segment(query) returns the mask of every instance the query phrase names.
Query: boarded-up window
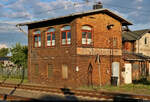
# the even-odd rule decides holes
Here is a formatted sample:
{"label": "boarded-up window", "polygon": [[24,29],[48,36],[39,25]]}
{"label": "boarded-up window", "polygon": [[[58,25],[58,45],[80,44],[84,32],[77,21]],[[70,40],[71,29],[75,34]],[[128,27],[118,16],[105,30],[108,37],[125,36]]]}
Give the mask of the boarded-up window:
{"label": "boarded-up window", "polygon": [[139,69],[139,65],[137,64],[133,64],[133,69],[136,69],[134,70]]}
{"label": "boarded-up window", "polygon": [[117,46],[117,38],[113,38],[113,48],[116,48]]}
{"label": "boarded-up window", "polygon": [[141,65],[141,72],[142,76],[145,76],[146,74],[146,66],[143,62]]}
{"label": "boarded-up window", "polygon": [[38,76],[39,72],[39,65],[37,64],[35,64],[35,74],[34,72],[35,76]]}
{"label": "boarded-up window", "polygon": [[48,78],[50,78],[53,74],[53,65],[52,64],[48,64]]}
{"label": "boarded-up window", "polygon": [[66,65],[62,65],[62,78],[64,79],[68,79],[68,66]]}

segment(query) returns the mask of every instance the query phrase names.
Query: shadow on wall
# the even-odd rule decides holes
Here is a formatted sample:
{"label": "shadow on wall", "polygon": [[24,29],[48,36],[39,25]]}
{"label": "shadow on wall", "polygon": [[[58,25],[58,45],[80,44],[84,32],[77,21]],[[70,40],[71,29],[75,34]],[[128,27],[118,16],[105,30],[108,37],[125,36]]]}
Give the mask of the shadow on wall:
{"label": "shadow on wall", "polygon": [[90,63],[88,67],[88,86],[92,86],[93,88],[93,84],[92,77],[93,67],[91,63]]}

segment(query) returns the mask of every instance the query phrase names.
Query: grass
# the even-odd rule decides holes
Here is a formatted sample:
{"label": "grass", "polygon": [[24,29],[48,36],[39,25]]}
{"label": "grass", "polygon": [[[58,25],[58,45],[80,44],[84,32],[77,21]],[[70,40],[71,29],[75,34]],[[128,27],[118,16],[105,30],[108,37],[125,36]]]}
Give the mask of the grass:
{"label": "grass", "polygon": [[[0,82],[8,83],[12,83],[16,84],[21,82],[22,79],[16,78],[8,78],[0,76]],[[28,83],[28,79],[27,81],[26,77],[23,81],[23,83]]]}
{"label": "grass", "polygon": [[[116,86],[106,85],[101,87],[99,86],[83,86],[76,89],[85,90],[89,90],[104,91],[115,92],[128,93],[139,94],[143,94],[150,95],[150,81],[141,79],[142,80],[134,81],[133,80],[133,84],[131,84]],[[5,78],[1,76],[0,77],[0,82],[8,83],[12,83],[17,84],[21,82],[21,79],[15,78]],[[29,82],[26,77],[23,81],[23,84],[28,84]]]}
{"label": "grass", "polygon": [[98,86],[92,86],[94,87],[91,86],[87,87],[89,86],[84,86],[77,89],[86,90],[90,90],[103,91],[116,92],[125,93],[140,94],[150,95],[150,83],[149,85],[147,84],[137,83],[139,84],[131,84],[116,86],[112,86],[108,85],[100,87]]}

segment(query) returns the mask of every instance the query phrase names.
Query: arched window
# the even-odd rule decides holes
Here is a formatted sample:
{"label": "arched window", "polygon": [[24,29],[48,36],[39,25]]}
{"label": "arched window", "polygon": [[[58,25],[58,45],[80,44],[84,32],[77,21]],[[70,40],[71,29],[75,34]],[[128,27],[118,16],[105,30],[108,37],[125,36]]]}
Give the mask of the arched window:
{"label": "arched window", "polygon": [[71,44],[71,27],[69,26],[63,26],[65,27],[61,28],[61,36],[62,42],[61,40],[62,44],[63,45],[67,45]]}
{"label": "arched window", "polygon": [[92,44],[92,28],[89,26],[82,26],[82,44],[88,45]]}
{"label": "arched window", "polygon": [[38,30],[33,33],[33,37],[34,43],[33,42],[34,47],[41,47],[41,34],[40,30]]}
{"label": "arched window", "polygon": [[46,35],[46,45],[47,47],[54,46],[55,46],[55,29],[53,28],[51,28],[47,30]]}

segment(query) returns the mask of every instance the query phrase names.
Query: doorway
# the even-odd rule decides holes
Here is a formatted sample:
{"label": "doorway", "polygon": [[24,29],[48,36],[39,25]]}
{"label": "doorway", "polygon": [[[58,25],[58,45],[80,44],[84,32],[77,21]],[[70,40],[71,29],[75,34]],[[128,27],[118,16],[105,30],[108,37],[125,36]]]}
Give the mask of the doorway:
{"label": "doorway", "polygon": [[132,66],[129,62],[128,64],[125,64],[125,78],[124,81],[125,79],[125,84],[129,84],[132,83]]}

